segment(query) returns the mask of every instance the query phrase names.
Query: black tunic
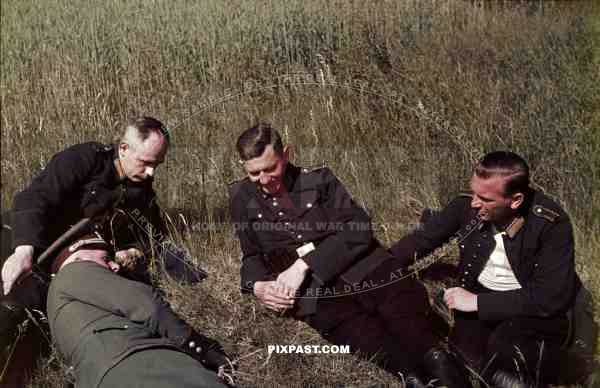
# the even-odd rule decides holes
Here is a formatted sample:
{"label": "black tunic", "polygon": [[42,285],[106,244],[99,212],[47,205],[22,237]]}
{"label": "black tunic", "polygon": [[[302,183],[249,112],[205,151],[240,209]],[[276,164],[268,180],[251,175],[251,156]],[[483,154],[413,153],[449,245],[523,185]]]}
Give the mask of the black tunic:
{"label": "black tunic", "polygon": [[20,245],[33,245],[38,254],[45,249],[71,226],[84,217],[93,215],[101,210],[116,206],[130,215],[133,226],[130,230],[131,235],[126,238],[136,242],[147,240],[147,234],[144,230],[150,222],[153,226],[155,236],[164,229],[152,186],[152,182],[135,183],[125,179],[120,179],[113,161],[118,157],[115,146],[92,142],[72,146],[56,154],[24,190],[15,195],[12,216],[12,224],[14,236],[13,248]]}
{"label": "black tunic", "polygon": [[[491,292],[478,295],[478,316],[484,320],[502,320],[518,316],[549,317],[564,315],[572,305],[581,284],[574,267],[574,244],[572,228],[569,218],[561,207],[541,192],[531,190],[519,211],[518,225],[503,236],[506,253],[514,273],[522,288],[517,290]],[[460,196],[452,201],[440,212],[431,217],[422,228],[403,238],[391,247],[391,252],[407,264],[411,263],[414,257],[421,258],[429,254],[446,243],[451,242],[458,244],[461,258],[458,266],[459,274],[457,285],[474,292],[479,288],[478,278],[495,246],[491,225],[476,218],[478,210],[470,207],[471,196]]]}
{"label": "black tunic", "polygon": [[[314,170],[301,169],[289,163],[284,174],[283,183],[293,204],[286,207],[285,202],[269,194],[261,192],[256,185],[247,179],[237,182],[230,189],[231,207],[233,226],[239,237],[242,251],[241,284],[242,292],[252,292],[255,281],[274,280],[279,273],[288,268],[299,256],[296,249],[311,242],[316,249],[303,258],[310,267],[310,275],[301,290],[303,296],[316,294],[315,289],[340,277],[349,285],[357,284],[384,261],[392,258],[373,236],[369,217],[364,210],[355,203],[343,185],[327,167]],[[314,313],[316,308],[316,298],[300,298],[296,315],[301,316]]]}

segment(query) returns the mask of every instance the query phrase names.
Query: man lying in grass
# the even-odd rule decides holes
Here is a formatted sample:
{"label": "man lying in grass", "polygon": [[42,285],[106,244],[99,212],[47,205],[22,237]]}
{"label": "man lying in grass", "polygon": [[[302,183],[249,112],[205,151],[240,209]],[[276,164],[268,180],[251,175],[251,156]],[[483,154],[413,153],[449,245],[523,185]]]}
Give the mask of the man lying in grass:
{"label": "man lying in grass", "polygon": [[275,311],[286,312],[306,322],[329,341],[337,345],[349,345],[351,351],[368,358],[405,381],[409,387],[423,387],[425,381],[434,380],[437,386],[452,388],[467,388],[471,385],[449,353],[439,347],[424,286],[414,279],[402,274],[402,263],[387,252],[373,236],[370,219],[364,210],[355,203],[344,186],[328,168],[302,169],[289,162],[289,148],[283,146],[280,135],[268,124],[263,123],[244,131],[238,139],[237,147],[247,178],[231,186],[231,208],[234,227],[238,233],[243,254],[241,270],[242,291],[254,294],[263,305]]}
{"label": "man lying in grass", "polygon": [[114,261],[109,244],[101,238],[91,235],[76,242],[61,253],[53,263],[52,272],[56,274],[50,285],[47,302],[48,320],[54,342],[68,365],[73,370],[79,387],[130,387],[159,388],[226,387],[220,379],[233,384],[231,377],[231,363],[217,342],[198,333],[176,315],[152,287],[143,283],[129,280],[116,274],[120,269],[120,265]]}

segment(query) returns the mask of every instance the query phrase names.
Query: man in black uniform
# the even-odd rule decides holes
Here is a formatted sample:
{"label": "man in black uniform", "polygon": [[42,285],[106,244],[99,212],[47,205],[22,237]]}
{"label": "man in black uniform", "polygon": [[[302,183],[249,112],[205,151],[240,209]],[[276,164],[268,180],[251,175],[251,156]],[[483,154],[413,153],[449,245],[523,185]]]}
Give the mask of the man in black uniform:
{"label": "man in black uniform", "polygon": [[[148,253],[151,245],[157,246],[166,236],[152,186],[153,177],[157,168],[164,160],[169,144],[168,133],[160,121],[149,117],[137,117],[129,121],[119,145],[115,147],[94,142],[78,144],[56,154],[24,190],[16,194],[11,215],[11,227],[14,251],[4,262],[2,269],[3,296],[0,301],[0,337],[7,337],[25,317],[23,307],[44,310],[47,282],[44,278],[54,254],[49,255],[47,261],[38,265],[38,271],[32,272],[36,258],[68,230],[73,225],[84,218],[110,215],[116,208],[120,209],[120,227],[113,243],[120,256],[126,255],[141,256]],[[165,249],[158,253],[167,261],[179,264],[179,259]],[[144,263],[140,263],[142,280],[149,281],[148,276],[143,272]],[[188,280],[196,280],[193,274],[183,273]],[[84,228],[71,237],[88,233]]]}
{"label": "man in black uniform", "polygon": [[119,260],[113,256],[112,248],[100,234],[85,236],[63,250],[52,265],[52,272],[57,274],[50,283],[47,305],[48,318],[53,340],[67,365],[72,365],[77,386],[105,388],[115,387],[174,388],[225,388],[212,371],[232,385],[232,365],[217,342],[200,334],[177,316],[159,294],[148,285],[113,274],[120,270]]}
{"label": "man in black uniform", "polygon": [[242,251],[241,284],[243,292],[252,293],[267,307],[276,311],[289,311],[295,318],[304,320],[328,340],[339,345],[350,345],[350,349],[374,360],[395,375],[402,374],[415,387],[422,386],[416,377],[433,378],[450,388],[464,388],[470,386],[465,377],[460,375],[451,356],[439,348],[433,331],[426,291],[422,285],[412,278],[403,278],[400,262],[387,252],[373,236],[369,217],[353,200],[342,184],[328,168],[305,171],[288,162],[289,153],[276,130],[267,124],[260,124],[243,132],[237,141],[237,148],[248,177],[230,187],[232,220],[239,237]]}
{"label": "man in black uniform", "polygon": [[492,380],[497,386],[520,387],[537,379],[530,378],[538,374],[542,382],[555,380],[560,370],[559,359],[561,345],[567,337],[568,327],[566,312],[573,306],[576,295],[581,286],[574,267],[574,244],[571,224],[567,215],[560,206],[543,194],[529,187],[529,169],[526,162],[515,153],[498,151],[487,154],[478,164],[471,180],[472,195],[461,196],[453,200],[440,212],[431,217],[422,228],[403,238],[390,249],[393,254],[408,265],[415,257],[422,258],[449,241],[459,245],[461,259],[458,266],[457,286],[445,291],[444,299],[449,308],[455,309],[455,323],[450,340],[488,381]]}

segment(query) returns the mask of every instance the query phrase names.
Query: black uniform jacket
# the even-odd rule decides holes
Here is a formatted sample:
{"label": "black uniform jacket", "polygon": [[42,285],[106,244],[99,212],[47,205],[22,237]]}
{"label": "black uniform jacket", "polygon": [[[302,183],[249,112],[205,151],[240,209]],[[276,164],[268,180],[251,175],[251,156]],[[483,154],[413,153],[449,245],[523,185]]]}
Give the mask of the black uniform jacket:
{"label": "black uniform jacket", "polygon": [[[126,357],[139,350],[159,347],[180,350],[192,331],[191,327],[178,317],[161,297],[159,293],[146,284],[128,280],[93,262],[87,261],[68,263],[51,282],[47,302],[48,320],[53,340],[69,365],[73,367],[79,387],[97,387],[106,373]],[[135,382],[123,380],[123,386],[134,386]]]}
{"label": "black uniform jacket", "polygon": [[141,223],[133,221],[134,228],[130,230],[132,243],[147,240],[147,234],[141,230],[150,222],[155,229],[155,236],[164,229],[152,186],[152,182],[135,183],[125,179],[119,179],[114,160],[118,157],[116,147],[94,142],[89,142],[72,146],[56,154],[24,190],[15,195],[12,218],[14,238],[13,247],[21,245],[33,245],[38,253],[48,247],[72,225],[84,217],[94,215],[97,211],[115,206],[132,215],[129,219],[145,220]]}
{"label": "black uniform jacket", "polygon": [[[520,209],[520,216],[502,237],[508,259],[518,281],[522,288],[517,290],[478,294],[478,316],[484,320],[502,320],[517,316],[550,317],[564,314],[573,305],[575,296],[581,284],[574,268],[574,243],[571,223],[562,208],[542,193],[533,190],[526,196],[526,200]],[[495,246],[491,225],[478,219],[478,210],[471,208],[471,196],[462,196],[453,200],[440,212],[431,217],[422,228],[403,238],[391,247],[391,252],[408,265],[416,258],[422,258],[448,242],[458,244],[460,253],[458,286],[474,292],[479,287],[478,278]]]}
{"label": "black uniform jacket", "polygon": [[343,185],[327,167],[314,170],[301,169],[289,163],[284,174],[283,183],[294,206],[284,208],[277,197],[264,193],[253,183],[246,179],[237,182],[230,187],[231,210],[233,226],[239,237],[242,251],[241,284],[242,292],[252,292],[254,282],[274,279],[298,259],[296,249],[311,242],[316,249],[303,258],[310,267],[310,273],[304,285],[302,297],[298,304],[297,317],[316,312],[316,298],[310,297],[318,294],[309,291],[341,277],[349,285],[358,283],[383,261],[393,258],[373,236],[369,217],[363,209],[356,205]]}

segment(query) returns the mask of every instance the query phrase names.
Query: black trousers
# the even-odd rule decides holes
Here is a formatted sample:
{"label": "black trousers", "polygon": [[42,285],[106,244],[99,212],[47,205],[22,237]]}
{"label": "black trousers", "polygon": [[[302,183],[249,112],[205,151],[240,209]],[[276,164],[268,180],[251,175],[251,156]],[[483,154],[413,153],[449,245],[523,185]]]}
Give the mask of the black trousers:
{"label": "black trousers", "polygon": [[525,317],[517,317],[502,321],[483,321],[478,318],[477,313],[467,313],[455,312],[455,323],[449,338],[450,342],[467,361],[487,380],[499,369],[514,373],[535,382],[549,383],[556,382],[561,372],[561,347],[567,335],[569,325],[566,317],[545,318]]}
{"label": "black trousers", "polygon": [[[377,287],[361,287],[359,291],[339,278],[331,287],[337,291],[351,288],[352,292],[325,298],[319,298],[316,314],[306,319],[307,323],[317,330],[326,340],[338,345],[349,345],[351,352],[373,360],[382,367],[393,374],[412,372],[418,372],[421,361],[428,350],[437,345],[438,341],[433,332],[432,316],[425,287],[413,278],[405,278]],[[400,268],[397,260],[390,259],[374,270],[361,284],[380,284],[381,279],[387,279]]]}

